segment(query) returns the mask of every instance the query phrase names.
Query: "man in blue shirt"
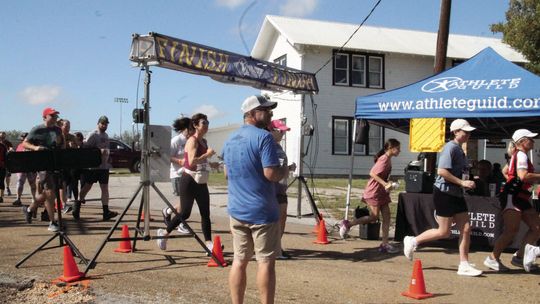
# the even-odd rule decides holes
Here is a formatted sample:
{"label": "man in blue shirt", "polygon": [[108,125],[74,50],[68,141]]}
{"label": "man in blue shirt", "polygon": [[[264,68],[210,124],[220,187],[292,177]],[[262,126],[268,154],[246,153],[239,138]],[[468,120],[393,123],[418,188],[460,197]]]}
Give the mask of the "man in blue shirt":
{"label": "man in blue shirt", "polygon": [[254,253],[258,264],[257,282],[262,303],[273,303],[275,292],[275,260],[280,251],[280,243],[279,208],[273,182],[279,181],[290,173],[287,166],[280,166],[275,142],[272,136],[265,128],[270,124],[272,116],[271,110],[277,106],[277,102],[272,102],[261,96],[250,96],[243,103],[241,108],[244,114],[245,125],[231,135],[225,144],[223,150],[223,158],[225,163],[229,194],[228,208],[231,232],[233,236],[234,260],[229,276],[229,284],[233,303],[243,303],[246,286],[246,270],[249,261]]}

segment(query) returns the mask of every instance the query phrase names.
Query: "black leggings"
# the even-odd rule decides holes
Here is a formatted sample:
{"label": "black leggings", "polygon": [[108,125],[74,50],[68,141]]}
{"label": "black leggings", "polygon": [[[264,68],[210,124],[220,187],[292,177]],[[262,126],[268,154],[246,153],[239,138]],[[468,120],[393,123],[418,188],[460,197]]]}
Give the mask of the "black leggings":
{"label": "black leggings", "polygon": [[210,210],[209,193],[207,184],[199,184],[188,174],[184,173],[180,178],[180,202],[181,212],[173,217],[170,223],[167,227],[167,232],[170,233],[180,224],[182,220],[186,220],[190,217],[194,202],[196,200],[199,210],[201,218],[201,226],[205,241],[211,241],[211,231]]}
{"label": "black leggings", "polygon": [[5,188],[5,180],[4,182],[6,175],[6,168],[0,168],[0,190],[4,190]]}

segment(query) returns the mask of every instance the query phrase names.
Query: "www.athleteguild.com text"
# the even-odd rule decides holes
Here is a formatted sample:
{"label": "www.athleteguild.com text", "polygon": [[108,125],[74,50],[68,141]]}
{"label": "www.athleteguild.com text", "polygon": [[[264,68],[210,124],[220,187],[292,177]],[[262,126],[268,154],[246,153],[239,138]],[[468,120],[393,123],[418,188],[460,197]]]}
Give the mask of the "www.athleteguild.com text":
{"label": "www.athleteguild.com text", "polygon": [[451,99],[439,98],[426,98],[422,100],[390,101],[384,101],[378,102],[379,110],[382,112],[409,110],[420,111],[424,110],[465,109],[468,111],[473,111],[485,109],[510,109],[514,108],[521,109],[536,109],[540,108],[540,98],[517,98],[509,101],[507,97],[499,97],[493,96],[488,98],[476,99],[464,99],[455,97]]}

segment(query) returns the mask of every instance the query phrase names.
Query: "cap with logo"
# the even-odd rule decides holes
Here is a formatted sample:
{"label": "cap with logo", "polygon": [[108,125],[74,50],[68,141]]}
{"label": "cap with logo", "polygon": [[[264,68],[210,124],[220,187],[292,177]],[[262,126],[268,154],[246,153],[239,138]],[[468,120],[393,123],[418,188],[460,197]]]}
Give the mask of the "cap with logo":
{"label": "cap with logo", "polygon": [[264,97],[259,95],[253,95],[245,99],[241,107],[242,113],[246,113],[257,108],[268,108],[272,109],[276,107],[278,102],[274,102],[270,101]]}
{"label": "cap with logo", "polygon": [[59,113],[58,111],[53,108],[49,107],[48,107],[44,109],[42,113],[42,116],[45,117],[49,115],[58,115]]}
{"label": "cap with logo", "polygon": [[517,142],[520,140],[525,137],[530,138],[536,137],[538,134],[539,133],[534,133],[526,129],[519,129],[515,131],[512,136],[512,140],[515,142]]}
{"label": "cap with logo", "polygon": [[466,120],[462,119],[457,119],[453,121],[450,126],[450,131],[454,131],[463,130],[469,132],[474,130],[477,128],[472,127]]}
{"label": "cap with logo", "polygon": [[98,123],[105,124],[109,124],[109,121],[107,116],[104,115],[100,117],[98,121]]}
{"label": "cap with logo", "polygon": [[273,120],[271,123],[271,128],[273,129],[277,129],[283,131],[290,131],[290,129],[283,121],[279,120]]}

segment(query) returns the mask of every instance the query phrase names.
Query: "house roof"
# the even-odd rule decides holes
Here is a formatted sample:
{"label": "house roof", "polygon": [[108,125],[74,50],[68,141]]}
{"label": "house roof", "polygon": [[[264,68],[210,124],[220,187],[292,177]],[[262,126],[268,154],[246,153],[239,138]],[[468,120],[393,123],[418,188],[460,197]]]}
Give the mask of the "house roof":
{"label": "house roof", "polygon": [[[358,24],[350,24],[267,15],[263,24],[251,53],[252,57],[269,60],[268,46],[279,34],[284,36],[290,44],[296,47],[307,45],[324,47],[339,48],[357,28]],[[435,56],[437,33],[411,30],[378,27],[363,25],[344,48],[376,52],[410,54],[429,56]],[[467,59],[489,46],[506,59],[515,62],[524,62],[528,61],[521,54],[497,38],[449,34],[447,57],[457,59]]]}

